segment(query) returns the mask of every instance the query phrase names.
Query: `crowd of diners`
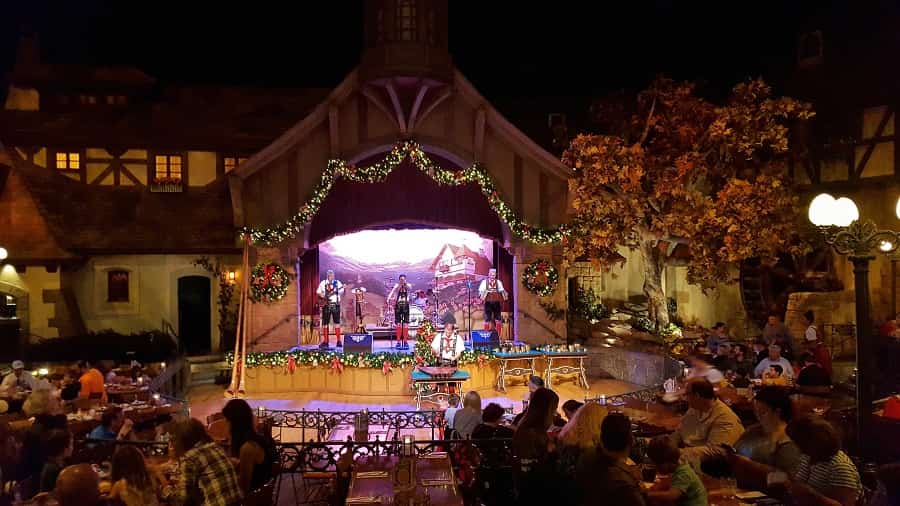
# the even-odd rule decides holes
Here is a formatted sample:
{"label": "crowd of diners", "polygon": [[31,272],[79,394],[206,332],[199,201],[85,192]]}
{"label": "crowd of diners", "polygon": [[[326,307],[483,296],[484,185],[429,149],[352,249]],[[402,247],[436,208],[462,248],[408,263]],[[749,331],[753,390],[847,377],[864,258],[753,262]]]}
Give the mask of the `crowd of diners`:
{"label": "crowd of diners", "polygon": [[[791,389],[775,384],[757,386],[751,404],[756,421],[746,427],[729,405],[718,399],[716,387],[705,377],[693,377],[684,382],[683,397],[688,407],[674,432],[649,438],[635,437],[636,425],[616,406],[570,400],[560,405],[558,394],[544,387],[540,377],[530,377],[527,408],[510,421],[503,407],[491,402],[483,407],[478,392],[467,392],[462,399],[452,397],[446,413],[446,438],[472,439],[474,446],[483,449],[478,471],[462,473],[472,479],[459,481],[465,495],[478,498],[484,504],[544,504],[677,505],[694,506],[710,504],[723,492],[723,483],[748,491],[759,491],[787,504],[832,506],[895,505],[900,502],[900,463],[881,466],[877,487],[867,492],[855,463],[842,449],[841,437],[835,427],[820,414],[796,414]],[[510,451],[504,452],[499,445],[482,442],[493,439],[511,439]],[[648,469],[652,479],[645,480]]]}
{"label": "crowd of diners", "polygon": [[[123,504],[127,506],[183,505],[236,506],[242,504],[245,497],[273,480],[277,469],[278,457],[274,440],[258,429],[258,422],[246,400],[232,399],[224,406],[221,415],[227,429],[227,438],[214,441],[206,425],[195,419],[174,420],[162,426],[162,434],[169,443],[168,457],[148,457],[134,444],[116,444],[108,462],[72,463],[75,439],[52,396],[47,405],[34,414],[34,421],[20,440],[10,431],[8,424],[0,425],[4,444],[0,462],[4,475],[18,478],[6,481],[17,497],[39,504],[50,499],[63,506],[92,506],[106,504]],[[87,446],[105,444],[94,439],[121,439],[125,423],[120,421],[120,409],[117,415],[105,416],[103,423],[91,436],[105,432],[107,437],[91,438],[81,442]],[[98,471],[100,465],[108,466],[108,472]]]}

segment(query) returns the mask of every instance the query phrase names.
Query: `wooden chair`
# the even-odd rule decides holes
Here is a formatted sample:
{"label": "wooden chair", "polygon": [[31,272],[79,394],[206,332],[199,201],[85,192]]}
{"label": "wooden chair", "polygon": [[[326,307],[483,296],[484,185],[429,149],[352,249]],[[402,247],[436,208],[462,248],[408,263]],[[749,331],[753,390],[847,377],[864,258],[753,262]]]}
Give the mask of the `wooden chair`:
{"label": "wooden chair", "polygon": [[261,487],[249,493],[243,500],[243,506],[272,506],[275,504],[273,499],[275,490],[276,478],[273,478]]}

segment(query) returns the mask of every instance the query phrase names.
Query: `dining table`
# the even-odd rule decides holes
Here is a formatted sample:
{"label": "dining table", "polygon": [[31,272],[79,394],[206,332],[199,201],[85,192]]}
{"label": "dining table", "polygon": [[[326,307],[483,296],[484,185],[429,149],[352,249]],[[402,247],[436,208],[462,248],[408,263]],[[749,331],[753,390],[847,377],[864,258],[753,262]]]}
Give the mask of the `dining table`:
{"label": "dining table", "polygon": [[[394,492],[392,471],[400,462],[400,457],[395,455],[360,456],[354,463],[348,493],[345,504],[350,505],[373,504],[393,504]],[[445,453],[432,453],[415,456],[416,476],[416,497],[428,496],[431,506],[463,506],[463,500],[453,474],[449,455]]]}

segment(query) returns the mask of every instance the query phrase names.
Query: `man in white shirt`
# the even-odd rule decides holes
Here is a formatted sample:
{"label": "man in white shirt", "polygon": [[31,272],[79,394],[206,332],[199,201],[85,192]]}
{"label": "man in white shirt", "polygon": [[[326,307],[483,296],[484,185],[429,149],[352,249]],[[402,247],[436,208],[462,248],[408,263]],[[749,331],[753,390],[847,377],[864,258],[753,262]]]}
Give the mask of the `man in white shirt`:
{"label": "man in white shirt", "polygon": [[775,343],[769,345],[768,350],[768,357],[764,359],[758,364],[754,370],[754,377],[758,378],[762,378],[764,372],[768,370],[773,365],[777,365],[781,366],[783,371],[782,375],[790,380],[793,380],[794,376],[793,368],[788,360],[781,356],[781,346]]}
{"label": "man in white shirt", "polygon": [[693,378],[687,381],[685,397],[689,407],[675,434],[678,442],[685,447],[682,451],[682,457],[697,470],[702,461],[724,456],[721,444],[734,445],[743,433],[744,429],[737,415],[725,404],[717,399],[713,385],[704,378]]}
{"label": "man in white shirt", "polygon": [[325,349],[329,348],[329,323],[333,323],[337,347],[342,348],[340,320],[340,304],[341,298],[344,292],[344,287],[342,283],[335,279],[335,274],[333,270],[326,271],[326,279],[321,281],[317,289],[317,294],[324,302],[322,310],[321,323],[322,335],[323,337],[319,347]]}
{"label": "man in white shirt", "polygon": [[432,349],[437,357],[441,360],[442,364],[455,364],[465,349],[465,345],[463,340],[455,329],[455,318],[451,313],[447,313],[444,317],[444,331],[436,333],[431,344]]}
{"label": "man in white shirt", "polygon": [[35,390],[38,381],[28,372],[24,370],[24,363],[18,359],[12,363],[12,372],[5,376],[0,384],[0,396],[7,397],[12,397],[20,390]]}
{"label": "man in white shirt", "polygon": [[497,273],[496,269],[489,269],[488,278],[482,281],[479,287],[479,295],[484,301],[484,330],[498,330],[496,323],[501,321],[501,303],[508,299],[508,294],[501,281],[497,279]]}

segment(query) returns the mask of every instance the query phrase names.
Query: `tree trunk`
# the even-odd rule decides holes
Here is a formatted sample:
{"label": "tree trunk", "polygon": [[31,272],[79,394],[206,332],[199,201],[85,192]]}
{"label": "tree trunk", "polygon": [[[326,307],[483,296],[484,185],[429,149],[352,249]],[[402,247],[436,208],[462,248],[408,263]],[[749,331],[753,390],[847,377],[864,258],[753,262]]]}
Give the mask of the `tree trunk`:
{"label": "tree trunk", "polygon": [[649,318],[653,321],[658,331],[666,327],[669,323],[667,300],[662,281],[665,265],[664,253],[660,251],[657,241],[644,241],[640,249],[644,264],[644,279],[643,290],[648,299]]}

